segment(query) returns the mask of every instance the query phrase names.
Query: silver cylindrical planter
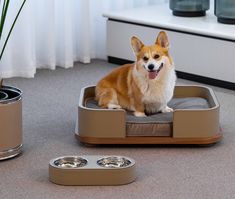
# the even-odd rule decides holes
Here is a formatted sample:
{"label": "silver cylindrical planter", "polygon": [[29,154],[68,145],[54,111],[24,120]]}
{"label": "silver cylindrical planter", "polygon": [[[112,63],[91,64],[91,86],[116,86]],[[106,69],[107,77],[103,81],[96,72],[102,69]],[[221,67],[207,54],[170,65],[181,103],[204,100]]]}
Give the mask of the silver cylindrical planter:
{"label": "silver cylindrical planter", "polygon": [[19,89],[14,87],[8,86],[2,86],[0,89],[1,94],[0,97],[0,160],[3,160],[14,157],[21,153],[22,149],[22,91]]}
{"label": "silver cylindrical planter", "polygon": [[217,17],[218,22],[228,24],[235,24],[235,1],[233,0],[215,0],[215,7],[214,12]]}
{"label": "silver cylindrical planter", "polygon": [[209,0],[170,0],[170,9],[173,11],[173,15],[178,16],[188,17],[192,17],[205,16],[206,12],[209,8],[210,3]]}

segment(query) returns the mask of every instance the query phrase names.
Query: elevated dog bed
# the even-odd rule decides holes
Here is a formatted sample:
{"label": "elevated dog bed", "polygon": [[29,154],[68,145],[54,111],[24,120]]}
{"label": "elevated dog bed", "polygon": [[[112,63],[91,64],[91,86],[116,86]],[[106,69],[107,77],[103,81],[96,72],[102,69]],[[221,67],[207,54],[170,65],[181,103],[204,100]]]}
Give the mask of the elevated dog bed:
{"label": "elevated dog bed", "polygon": [[132,112],[128,112],[122,109],[113,110],[100,108],[94,98],[94,93],[95,87],[85,87],[81,93],[79,105],[79,129],[77,129],[76,134],[78,139],[83,142],[93,144],[110,144],[114,143],[119,144],[181,144],[206,144],[213,143],[219,140],[221,137],[219,126],[219,105],[212,90],[206,87],[192,86],[176,86],[173,99],[168,103],[169,107],[173,108],[175,112],[169,113],[158,113],[150,115],[146,117],[135,117]]}

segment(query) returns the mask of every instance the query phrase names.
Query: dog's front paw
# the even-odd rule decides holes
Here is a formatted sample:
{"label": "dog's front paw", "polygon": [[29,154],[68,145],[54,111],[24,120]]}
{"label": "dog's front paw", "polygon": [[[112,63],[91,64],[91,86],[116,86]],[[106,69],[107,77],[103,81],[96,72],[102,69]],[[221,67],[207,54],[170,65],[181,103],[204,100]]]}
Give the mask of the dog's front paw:
{"label": "dog's front paw", "polygon": [[141,112],[135,111],[134,114],[136,117],[146,117],[145,113],[143,112]]}
{"label": "dog's front paw", "polygon": [[173,109],[167,106],[160,112],[164,113],[173,112]]}

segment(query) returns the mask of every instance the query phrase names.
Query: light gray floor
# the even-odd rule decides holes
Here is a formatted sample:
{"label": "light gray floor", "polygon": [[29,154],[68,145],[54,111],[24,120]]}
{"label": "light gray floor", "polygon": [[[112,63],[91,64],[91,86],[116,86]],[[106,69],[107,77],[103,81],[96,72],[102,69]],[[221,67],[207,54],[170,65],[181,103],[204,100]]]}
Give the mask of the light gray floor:
{"label": "light gray floor", "polygon": [[[22,155],[16,158],[6,161],[0,162],[0,199],[13,199],[72,198],[81,199],[86,198],[91,199],[106,198],[113,199],[128,198],[193,199],[230,199],[235,197],[235,116],[235,92],[229,90],[213,87],[216,94],[221,105],[221,124],[224,135],[223,141],[211,147],[195,147],[189,146],[185,147],[173,146],[135,146],[86,147],[78,143],[74,137],[74,131],[77,105],[80,89],[84,86],[94,84],[105,74],[116,66],[96,59],[92,64],[86,65],[78,63],[74,68],[65,70],[60,68],[54,71],[44,70],[38,70],[35,79],[13,78],[5,81],[5,84],[13,85],[22,89],[24,93],[23,104],[24,146],[24,151]],[[48,164],[50,159],[60,156],[67,155],[91,155],[94,154],[109,154],[130,156],[137,161],[137,166],[138,178],[134,183],[122,186],[105,186],[101,187],[97,186],[62,186],[56,185],[48,181]],[[193,82],[178,79],[178,84],[198,84]]]}

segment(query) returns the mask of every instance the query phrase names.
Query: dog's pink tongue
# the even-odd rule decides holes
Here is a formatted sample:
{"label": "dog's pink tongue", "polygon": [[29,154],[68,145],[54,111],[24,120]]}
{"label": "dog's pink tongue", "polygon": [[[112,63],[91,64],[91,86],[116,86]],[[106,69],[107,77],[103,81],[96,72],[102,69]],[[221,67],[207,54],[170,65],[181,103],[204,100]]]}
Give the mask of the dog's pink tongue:
{"label": "dog's pink tongue", "polygon": [[150,72],[149,73],[149,77],[150,79],[154,79],[157,75],[157,71],[152,71]]}

